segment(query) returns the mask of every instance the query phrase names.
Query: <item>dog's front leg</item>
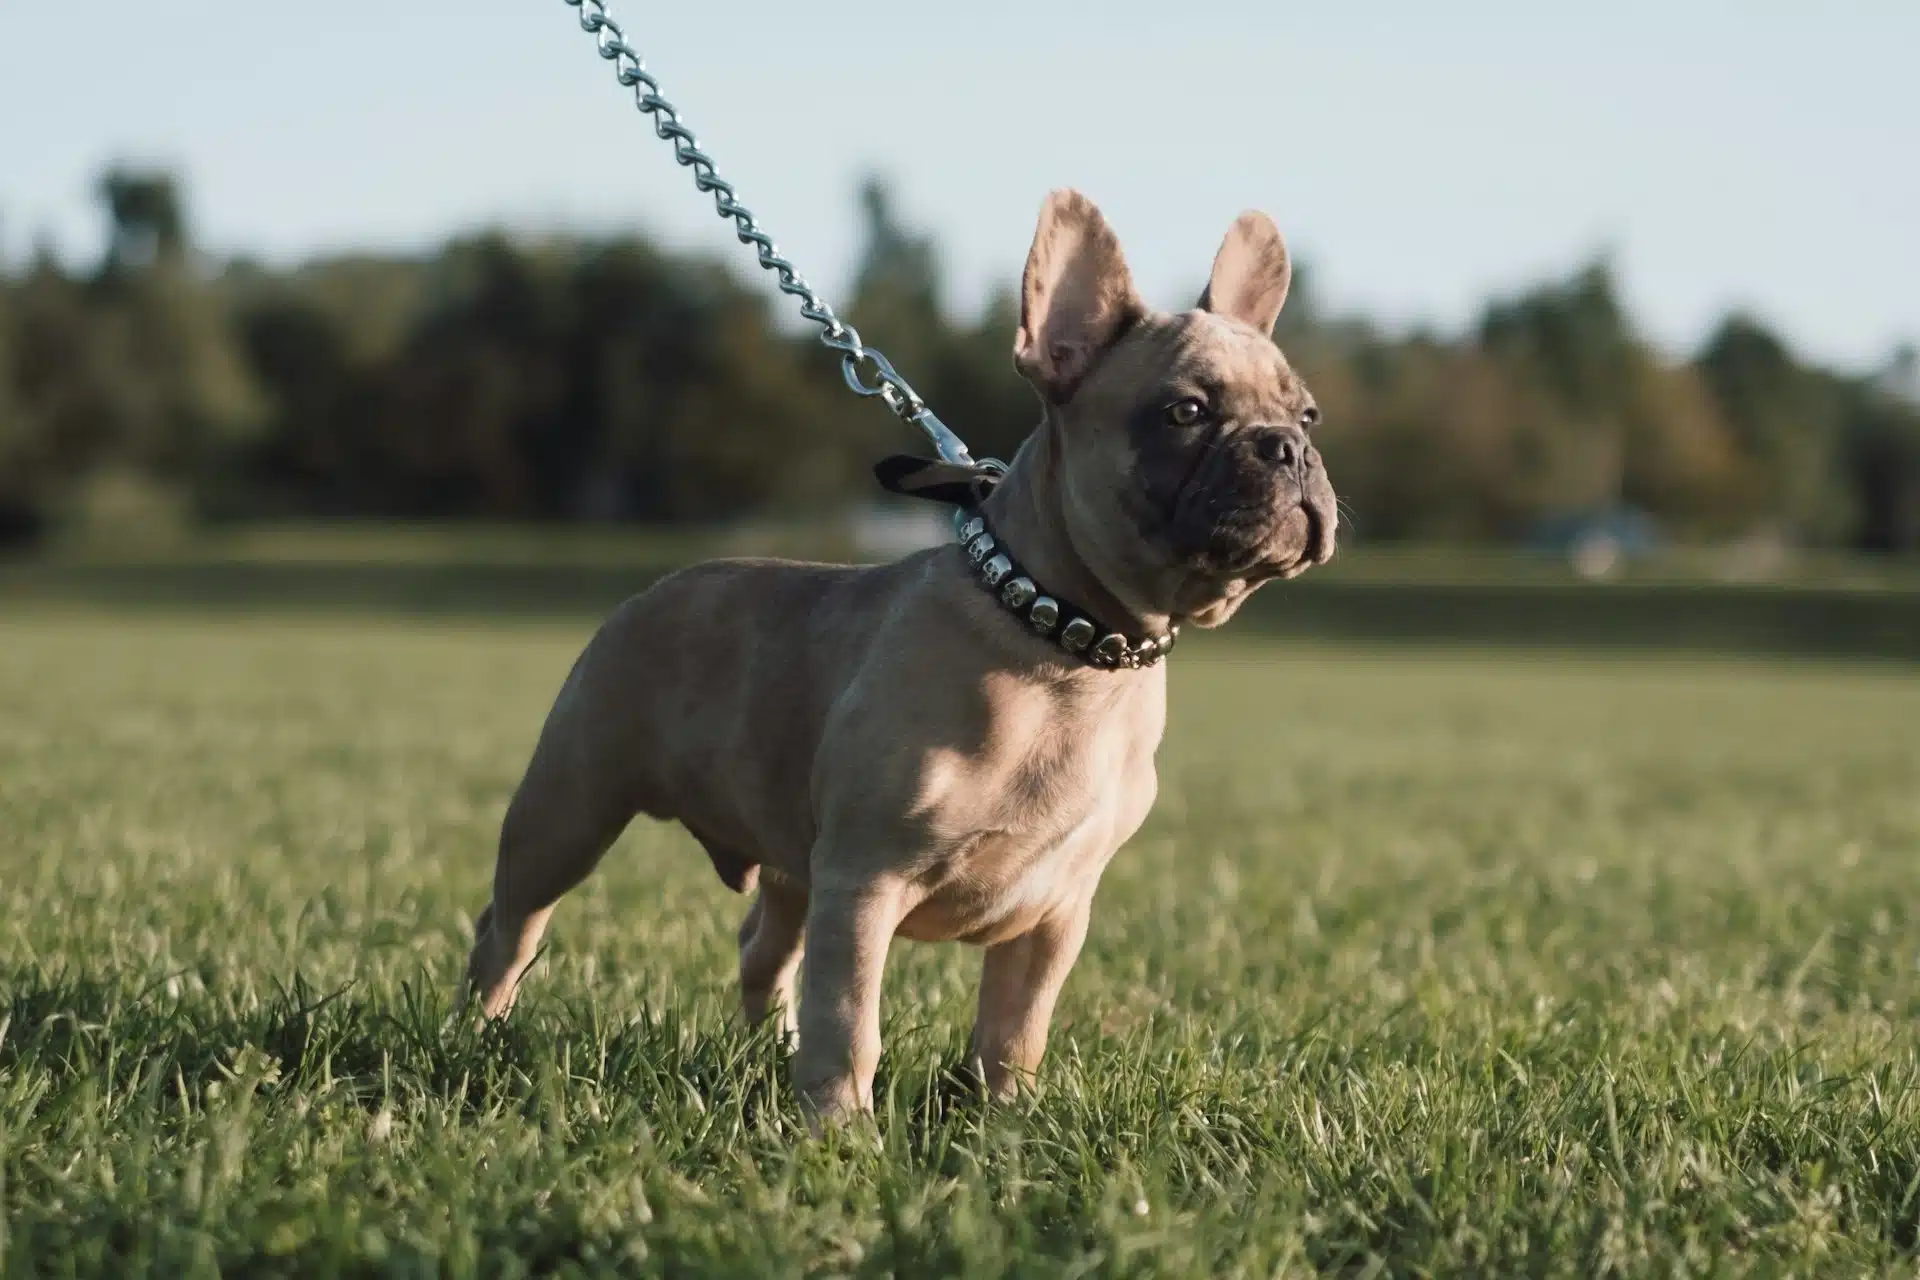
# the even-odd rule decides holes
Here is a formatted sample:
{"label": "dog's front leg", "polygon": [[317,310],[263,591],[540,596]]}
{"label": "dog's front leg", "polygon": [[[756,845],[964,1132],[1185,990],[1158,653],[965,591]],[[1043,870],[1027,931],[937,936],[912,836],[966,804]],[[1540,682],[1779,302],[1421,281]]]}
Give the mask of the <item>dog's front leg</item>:
{"label": "dog's front leg", "polygon": [[885,879],[860,883],[814,885],[807,905],[798,1042],[793,1075],[801,1104],[815,1128],[872,1109],[872,1084],[880,1053],[880,1001],[882,977],[889,944],[900,919],[901,885]]}
{"label": "dog's front leg", "polygon": [[972,1043],[972,1061],[991,1094],[1009,1097],[1037,1071],[1045,1052],[1049,1026],[1057,997],[1080,951],[1088,926],[1091,901],[1082,901],[1062,909],[1022,935],[989,947],[984,960],[978,1012]]}

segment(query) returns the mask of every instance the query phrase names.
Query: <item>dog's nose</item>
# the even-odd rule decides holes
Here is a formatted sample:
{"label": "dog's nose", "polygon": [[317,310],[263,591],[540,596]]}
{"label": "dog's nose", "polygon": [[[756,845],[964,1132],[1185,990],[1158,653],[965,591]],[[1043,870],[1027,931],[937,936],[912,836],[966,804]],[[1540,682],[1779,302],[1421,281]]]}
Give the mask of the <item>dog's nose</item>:
{"label": "dog's nose", "polygon": [[1267,426],[1258,428],[1253,444],[1256,454],[1261,460],[1282,471],[1293,471],[1301,467],[1310,447],[1305,433],[1295,426]]}

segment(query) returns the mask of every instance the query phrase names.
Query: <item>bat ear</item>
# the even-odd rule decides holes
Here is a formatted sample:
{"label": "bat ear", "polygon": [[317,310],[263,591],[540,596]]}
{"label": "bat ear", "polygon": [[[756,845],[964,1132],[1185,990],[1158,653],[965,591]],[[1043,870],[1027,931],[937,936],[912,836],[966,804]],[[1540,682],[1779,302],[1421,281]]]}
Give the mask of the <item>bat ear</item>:
{"label": "bat ear", "polygon": [[1023,276],[1020,324],[1013,352],[1016,369],[1051,403],[1065,403],[1106,349],[1146,313],[1114,232],[1093,202],[1075,190],[1053,191],[1043,205]]}
{"label": "bat ear", "polygon": [[1209,282],[1198,303],[1200,309],[1244,322],[1265,334],[1270,334],[1286,298],[1291,280],[1291,262],[1282,236],[1273,221],[1264,212],[1250,211],[1241,214],[1230,228],[1216,256]]}

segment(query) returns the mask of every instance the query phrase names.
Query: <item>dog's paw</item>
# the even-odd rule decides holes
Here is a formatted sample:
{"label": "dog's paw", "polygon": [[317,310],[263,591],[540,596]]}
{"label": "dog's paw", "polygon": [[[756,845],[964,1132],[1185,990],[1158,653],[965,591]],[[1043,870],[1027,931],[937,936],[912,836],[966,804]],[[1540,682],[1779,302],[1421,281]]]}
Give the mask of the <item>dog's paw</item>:
{"label": "dog's paw", "polygon": [[798,1089],[800,1105],[810,1132],[817,1139],[832,1134],[866,1134],[877,1138],[878,1132],[870,1100],[861,1097],[850,1081],[833,1081]]}

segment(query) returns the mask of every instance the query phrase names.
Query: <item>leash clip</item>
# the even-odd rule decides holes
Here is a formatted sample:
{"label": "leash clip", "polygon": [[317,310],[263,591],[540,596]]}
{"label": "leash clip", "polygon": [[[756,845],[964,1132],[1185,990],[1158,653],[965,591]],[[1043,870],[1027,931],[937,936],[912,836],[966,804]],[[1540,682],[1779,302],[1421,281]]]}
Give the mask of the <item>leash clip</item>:
{"label": "leash clip", "polygon": [[928,407],[923,403],[918,411],[907,417],[908,423],[923,432],[930,440],[939,456],[945,461],[968,466],[977,466],[993,471],[997,477],[1005,474],[1005,466],[996,459],[987,459],[976,462],[965,443]]}

